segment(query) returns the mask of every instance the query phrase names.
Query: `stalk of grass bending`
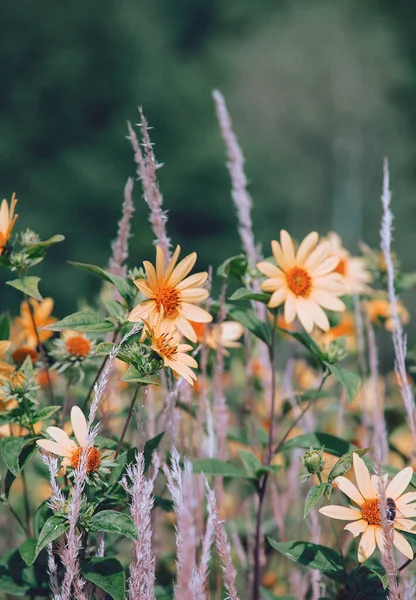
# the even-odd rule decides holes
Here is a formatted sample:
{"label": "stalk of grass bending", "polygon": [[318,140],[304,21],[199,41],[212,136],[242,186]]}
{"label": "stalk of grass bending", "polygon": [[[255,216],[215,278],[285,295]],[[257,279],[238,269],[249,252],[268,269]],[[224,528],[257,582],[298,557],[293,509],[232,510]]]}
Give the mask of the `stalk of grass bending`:
{"label": "stalk of grass bending", "polygon": [[150,209],[150,215],[149,220],[152,226],[153,232],[155,237],[154,244],[161,247],[164,253],[166,261],[170,258],[170,241],[167,236],[166,229],[167,216],[166,212],[162,210],[163,202],[163,198],[157,181],[156,172],[160,166],[157,162],[154,155],[152,145],[149,134],[147,121],[140,107],[139,112],[141,121],[139,125],[142,138],[141,144],[130,122],[127,123],[130,141],[134,152],[134,158],[137,165],[137,174],[142,184],[144,198]]}
{"label": "stalk of grass bending", "polygon": [[130,222],[135,210],[132,200],[133,182],[133,178],[128,178],[124,190],[124,199],[122,207],[122,216],[118,224],[118,231],[116,239],[112,242],[112,255],[109,262],[109,271],[113,274],[123,278],[125,278],[127,274],[127,267],[123,265],[124,261],[128,258],[128,241],[131,236],[131,231]]}
{"label": "stalk of grass bending", "polygon": [[406,336],[404,335],[397,309],[397,300],[394,281],[395,275],[391,251],[393,214],[390,209],[391,197],[391,193],[389,187],[389,171],[387,158],[385,157],[383,167],[383,186],[381,199],[383,211],[380,230],[381,246],[385,261],[387,273],[388,293],[394,325],[392,332],[392,336],[395,356],[395,371],[405,408],[408,425],[412,435],[414,449],[416,449],[416,427],[414,407],[414,398],[411,386],[408,380],[405,362],[406,358]]}
{"label": "stalk of grass bending", "polygon": [[114,456],[114,460],[117,460],[121,450],[127,430],[131,420],[134,408],[138,395],[140,388],[142,387],[141,384],[136,384],[136,388],[131,401],[129,410],[128,415],[124,424],[123,428],[117,448]]}
{"label": "stalk of grass bending", "polygon": [[48,387],[50,395],[51,405],[55,405],[55,398],[53,388],[46,356],[43,345],[40,339],[39,332],[36,323],[34,314],[34,310],[30,302],[30,298],[25,294],[25,299],[27,303],[32,322],[34,329],[37,342],[41,356],[45,371],[48,383]]}
{"label": "stalk of grass bending", "polygon": [[[106,366],[109,359],[109,354],[104,359],[100,367],[97,372],[96,376],[93,381],[88,392],[81,409],[84,412],[87,406],[91,396],[103,371]],[[121,328],[120,326],[114,333],[112,338],[111,343],[115,343],[120,332]]]}

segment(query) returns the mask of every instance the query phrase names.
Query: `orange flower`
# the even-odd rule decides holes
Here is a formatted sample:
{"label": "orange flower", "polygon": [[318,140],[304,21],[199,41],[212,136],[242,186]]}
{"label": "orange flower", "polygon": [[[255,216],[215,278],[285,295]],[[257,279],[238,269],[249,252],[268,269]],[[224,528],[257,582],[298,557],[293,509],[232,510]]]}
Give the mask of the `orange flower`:
{"label": "orange flower", "polygon": [[88,355],[92,348],[91,342],[85,334],[75,331],[63,331],[63,337],[65,341],[65,348],[68,353],[76,357],[84,358]]}
{"label": "orange flower", "polygon": [[[385,330],[393,331],[395,326],[393,316],[392,309],[389,300],[386,298],[376,298],[366,302],[365,307],[368,317],[372,323],[379,325],[384,323]],[[400,320],[401,324],[409,323],[410,317],[409,313],[401,301],[397,300],[397,313]]]}
{"label": "orange flower", "polygon": [[8,202],[4,198],[0,207],[0,256],[4,250],[11,235],[11,233],[18,216],[14,214],[15,207],[17,203],[17,200],[14,193],[13,193],[9,208]]}
{"label": "orange flower", "polygon": [[24,301],[21,305],[21,316],[15,319],[16,329],[14,338],[17,345],[24,343],[26,345],[32,348],[36,348],[38,342],[33,322],[34,319],[41,344],[52,336],[54,332],[42,328],[55,322],[56,318],[52,317],[51,313],[53,309],[54,302],[52,298],[46,298],[40,302],[32,298],[29,301],[33,310],[33,320],[32,317],[28,302]]}
{"label": "orange flower", "polygon": [[209,322],[213,319],[208,312],[196,305],[208,297],[208,291],[200,287],[204,284],[208,275],[205,271],[188,276],[196,261],[197,256],[195,252],[189,255],[176,265],[180,251],[179,245],[175,251],[172,258],[166,267],[164,253],[160,247],[156,247],[156,268],[148,261],[143,262],[146,273],[147,279],[139,279],[134,282],[138,288],[148,299],[136,306],[129,315],[128,320],[134,322],[144,321],[154,326],[161,314],[166,320],[170,320],[180,333],[195,343],[198,339],[190,321],[205,323]]}
{"label": "orange flower", "polygon": [[211,349],[216,350],[220,345],[226,355],[227,353],[228,355],[227,348],[237,348],[242,346],[238,341],[244,333],[244,327],[239,322],[233,321],[226,321],[220,324],[207,324],[190,322],[196,334],[198,343],[204,343]]}
{"label": "orange flower", "polygon": [[7,377],[10,373],[14,371],[14,367],[10,365],[6,362],[4,360],[10,347],[11,342],[4,340],[0,341],[0,379],[3,377]]}
{"label": "orange flower", "polygon": [[345,293],[342,277],[334,271],[339,261],[337,257],[331,256],[329,252],[330,246],[328,242],[319,243],[319,235],[315,232],[310,233],[302,242],[296,252],[292,239],[286,230],[282,230],[280,236],[280,243],[272,240],[272,247],[273,255],[278,267],[269,262],[260,262],[257,266],[260,271],[268,277],[260,286],[264,291],[273,293],[267,306],[274,309],[284,303],[284,315],[286,323],[291,324],[297,316],[307,332],[311,332],[315,324],[322,330],[327,331],[330,327],[328,319],[323,308],[335,311],[343,311],[346,305],[337,297]]}
{"label": "orange flower", "polygon": [[367,285],[372,279],[370,273],[367,271],[364,258],[356,257],[351,257],[350,253],[342,246],[341,238],[335,232],[330,232],[327,239],[330,244],[330,255],[336,257],[340,260],[334,272],[341,274],[346,290],[347,294],[357,294],[371,291]]}

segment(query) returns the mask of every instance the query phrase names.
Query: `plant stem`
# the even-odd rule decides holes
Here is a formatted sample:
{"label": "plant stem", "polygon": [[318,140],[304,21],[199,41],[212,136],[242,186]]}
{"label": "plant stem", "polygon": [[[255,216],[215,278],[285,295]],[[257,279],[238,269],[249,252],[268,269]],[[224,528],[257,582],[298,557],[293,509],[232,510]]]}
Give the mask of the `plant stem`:
{"label": "plant stem", "polygon": [[13,515],[23,530],[27,537],[30,537],[30,535],[29,531],[24,524],[18,514],[12,506],[11,506],[8,501],[6,504]]}
{"label": "plant stem", "polygon": [[141,384],[137,384],[130,406],[128,415],[124,425],[123,430],[121,434],[120,440],[115,453],[114,460],[116,460],[120,453],[125,436],[132,417],[133,411],[138,395],[138,393],[141,387]]}
{"label": "plant stem", "polygon": [[31,305],[29,296],[25,296],[35,333],[39,349],[47,378],[50,395],[51,403],[53,406],[55,403],[55,398],[51,379],[49,369],[45,352],[39,334],[35,319],[33,306]]}
{"label": "plant stem", "polygon": [[[82,410],[84,413],[88,403],[93,391],[96,384],[110,356],[106,356],[103,361],[96,375],[96,376],[91,385],[82,407]],[[114,333],[111,343],[115,342],[120,331],[120,326]]]}
{"label": "plant stem", "polygon": [[21,472],[24,494],[25,518],[26,520],[26,528],[28,532],[28,537],[32,536],[31,524],[31,520],[29,500],[27,484],[26,477],[24,471]]}

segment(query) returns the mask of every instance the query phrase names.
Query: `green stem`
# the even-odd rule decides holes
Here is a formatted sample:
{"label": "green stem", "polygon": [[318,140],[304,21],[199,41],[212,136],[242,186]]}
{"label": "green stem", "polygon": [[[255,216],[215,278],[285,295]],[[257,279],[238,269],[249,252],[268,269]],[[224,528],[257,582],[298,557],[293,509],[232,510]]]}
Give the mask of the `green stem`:
{"label": "green stem", "polygon": [[132,417],[133,411],[138,395],[138,393],[141,387],[141,384],[137,384],[130,406],[127,418],[124,425],[123,430],[121,434],[120,440],[115,453],[114,460],[116,460],[120,453],[125,436]]}
{"label": "green stem", "polygon": [[17,521],[23,530],[27,537],[30,537],[30,535],[29,531],[24,524],[18,514],[8,501],[7,500],[6,504],[9,509],[14,517]]}
{"label": "green stem", "polygon": [[[106,356],[103,361],[96,375],[96,376],[91,385],[82,407],[82,411],[85,412],[87,406],[91,396],[94,390],[94,388],[103,370],[109,359],[109,356]],[[111,343],[115,342],[120,331],[121,327],[119,327],[114,333]]]}

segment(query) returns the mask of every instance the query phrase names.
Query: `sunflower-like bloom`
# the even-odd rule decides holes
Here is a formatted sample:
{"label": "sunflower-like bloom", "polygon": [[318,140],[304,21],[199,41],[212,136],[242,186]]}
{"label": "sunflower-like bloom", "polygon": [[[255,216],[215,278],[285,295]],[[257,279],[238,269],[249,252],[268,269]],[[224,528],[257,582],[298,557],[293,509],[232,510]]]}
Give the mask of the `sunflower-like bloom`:
{"label": "sunflower-like bloom", "polygon": [[381,523],[379,490],[381,485],[385,487],[385,495],[387,503],[386,510],[388,520],[394,531],[393,543],[400,552],[410,559],[413,559],[413,551],[408,541],[396,530],[402,530],[412,533],[416,522],[409,519],[416,516],[416,492],[404,493],[413,475],[413,469],[409,467],[402,469],[388,484],[386,477],[381,478],[370,474],[364,462],[355,452],[353,458],[354,470],[358,488],[345,477],[340,476],[334,479],[333,485],[338,488],[350,498],[355,506],[347,508],[342,506],[332,505],[321,508],[319,512],[334,519],[350,521],[344,528],[352,533],[354,537],[362,534],[358,549],[358,562],[364,562],[372,555],[377,545],[383,554],[385,547],[385,538]]}
{"label": "sunflower-like bloom", "polygon": [[13,193],[9,208],[7,200],[3,198],[0,208],[0,255],[2,254],[10,237],[15,223],[19,215],[14,214],[15,208],[17,201],[15,194]]}
{"label": "sunflower-like bloom", "polygon": [[[52,440],[37,440],[37,444],[43,449],[58,456],[64,457],[61,464],[64,473],[67,467],[77,468],[79,465],[83,445],[85,442],[87,430],[87,423],[84,415],[79,407],[74,406],[71,411],[71,422],[74,434],[79,444],[69,438],[68,434],[61,428],[50,426],[46,430]],[[88,451],[87,468],[87,474],[93,473],[99,469],[102,461],[101,453],[98,448],[91,446]]]}
{"label": "sunflower-like bloom", "polygon": [[[377,325],[384,325],[385,329],[392,332],[395,328],[395,322],[393,315],[392,307],[388,299],[383,297],[377,297],[367,301],[364,306],[367,315],[371,322]],[[402,325],[407,324],[410,319],[410,315],[408,311],[401,301],[399,299],[396,304],[397,314]]]}
{"label": "sunflower-like bloom", "polygon": [[26,301],[21,304],[21,315],[15,319],[14,327],[12,332],[13,336],[13,340],[17,345],[24,344],[31,348],[36,348],[38,341],[34,325],[35,322],[40,342],[42,343],[53,336],[53,332],[42,328],[55,322],[56,318],[50,315],[53,309],[54,302],[52,298],[46,298],[40,302],[32,298],[29,301],[33,311],[33,320],[29,305]]}
{"label": "sunflower-like bloom", "polygon": [[367,293],[371,291],[367,284],[373,280],[365,265],[365,259],[358,257],[352,257],[348,251],[342,245],[341,238],[334,232],[329,232],[327,239],[330,245],[330,255],[338,257],[339,261],[334,271],[342,276],[345,289],[347,294],[354,294]]}
{"label": "sunflower-like bloom", "polygon": [[319,242],[319,235],[315,232],[310,233],[302,242],[296,252],[291,238],[287,231],[282,230],[280,236],[280,243],[272,240],[272,251],[278,267],[268,262],[260,262],[257,266],[260,271],[268,277],[260,286],[264,291],[273,293],[267,306],[274,308],[284,303],[284,319],[290,325],[297,316],[307,332],[311,332],[315,324],[322,330],[327,331],[330,327],[328,319],[323,308],[334,311],[345,311],[345,305],[338,297],[346,292],[341,276],[334,272],[340,259],[330,255],[330,248],[329,243]]}
{"label": "sunflower-like bloom", "polygon": [[211,321],[212,317],[207,311],[196,305],[208,297],[208,291],[201,287],[205,282],[208,275],[206,271],[188,276],[196,261],[197,256],[195,252],[189,255],[176,265],[181,248],[177,246],[172,258],[166,267],[164,253],[159,246],[156,250],[156,269],[148,260],[143,263],[147,279],[139,279],[134,282],[138,289],[148,298],[132,310],[128,318],[131,322],[145,321],[151,325],[155,325],[161,314],[165,320],[171,321],[181,334],[193,342],[197,341],[196,334],[190,322],[206,323]]}
{"label": "sunflower-like bloom", "polygon": [[175,374],[183,377],[186,381],[192,385],[198,378],[191,368],[197,368],[198,365],[195,359],[186,353],[193,348],[188,344],[180,344],[180,336],[173,323],[160,318],[154,326],[147,322],[146,324],[151,336],[151,347],[163,360],[165,366],[170,367]]}
{"label": "sunflower-like bloom", "polygon": [[222,348],[224,353],[228,354],[227,349],[241,347],[241,343],[238,341],[242,336],[244,332],[244,327],[238,321],[224,321],[223,323],[215,324],[191,323],[196,333],[198,343],[205,343],[210,349],[217,350],[219,346]]}

